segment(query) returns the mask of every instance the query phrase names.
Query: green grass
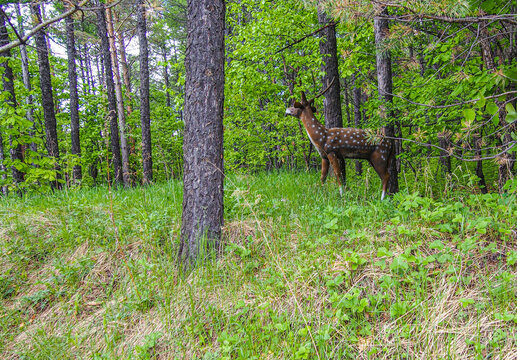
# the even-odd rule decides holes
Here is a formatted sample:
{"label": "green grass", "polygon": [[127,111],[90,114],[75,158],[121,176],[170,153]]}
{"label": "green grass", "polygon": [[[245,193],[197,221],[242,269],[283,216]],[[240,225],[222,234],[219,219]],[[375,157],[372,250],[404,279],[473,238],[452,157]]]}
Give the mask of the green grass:
{"label": "green grass", "polygon": [[401,193],[381,202],[378,178],[370,171],[368,177],[359,179],[349,170],[348,189],[341,198],[333,178],[322,187],[317,172],[286,172],[228,176],[225,187],[225,249],[217,260],[209,259],[186,278],[179,277],[176,260],[182,205],[182,184],[174,181],[141,188],[112,190],[103,187],[0,200],[0,359],[52,359],[358,359],[474,359],[517,358],[517,201],[514,194],[473,194],[467,180],[458,175],[450,177],[446,185],[432,182],[430,174],[401,176]]}

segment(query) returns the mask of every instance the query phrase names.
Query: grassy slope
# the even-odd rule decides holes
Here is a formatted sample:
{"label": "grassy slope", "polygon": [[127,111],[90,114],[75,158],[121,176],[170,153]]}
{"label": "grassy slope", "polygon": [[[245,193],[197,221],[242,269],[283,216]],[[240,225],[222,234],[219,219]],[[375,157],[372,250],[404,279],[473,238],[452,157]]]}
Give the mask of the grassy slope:
{"label": "grassy slope", "polygon": [[[517,228],[517,206],[515,196],[473,195],[460,190],[446,191],[425,180],[412,185],[401,183],[401,188],[411,190],[380,203],[377,179],[371,174],[368,182],[352,180],[344,198],[340,198],[334,181],[321,188],[317,173],[282,173],[232,177],[226,181],[226,249],[217,262],[209,261],[185,279],[178,278],[175,256],[181,216],[181,184],[176,182],[109,193],[107,188],[88,189],[47,196],[0,200],[0,358],[186,358],[209,359],[224,358],[259,359],[358,358],[362,359],[425,358],[517,358]],[[427,194],[444,194],[440,200],[415,195],[416,188]]]}

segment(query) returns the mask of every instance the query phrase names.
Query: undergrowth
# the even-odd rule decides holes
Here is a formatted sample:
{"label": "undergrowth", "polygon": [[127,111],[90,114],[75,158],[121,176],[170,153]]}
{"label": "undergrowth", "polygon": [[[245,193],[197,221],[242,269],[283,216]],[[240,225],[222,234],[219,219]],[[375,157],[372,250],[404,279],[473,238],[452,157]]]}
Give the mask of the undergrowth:
{"label": "undergrowth", "polygon": [[517,359],[517,203],[514,193],[477,195],[467,180],[452,175],[443,186],[426,179],[401,179],[401,192],[380,202],[379,181],[370,169],[367,177],[360,180],[350,173],[346,193],[341,198],[334,180],[321,187],[316,172],[267,173],[228,176],[225,187],[224,251],[216,258],[210,258],[185,278],[179,276],[176,258],[181,220],[182,184],[176,181],[140,188],[112,190],[102,187],[0,200],[0,357],[6,359],[72,358],[97,359],[494,359]]}

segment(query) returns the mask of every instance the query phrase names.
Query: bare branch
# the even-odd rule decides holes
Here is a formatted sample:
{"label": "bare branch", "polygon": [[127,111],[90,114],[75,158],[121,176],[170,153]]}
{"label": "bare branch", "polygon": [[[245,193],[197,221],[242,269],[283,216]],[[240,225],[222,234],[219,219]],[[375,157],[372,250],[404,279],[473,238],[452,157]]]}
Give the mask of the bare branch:
{"label": "bare branch", "polygon": [[296,44],[301,42],[307,38],[312,36],[320,32],[328,27],[336,25],[337,23],[333,21],[331,21],[331,22],[309,34],[306,35],[301,38],[296,40],[290,44],[289,44],[285,46],[279,50],[275,52],[275,54],[279,53],[286,49],[291,47]]}

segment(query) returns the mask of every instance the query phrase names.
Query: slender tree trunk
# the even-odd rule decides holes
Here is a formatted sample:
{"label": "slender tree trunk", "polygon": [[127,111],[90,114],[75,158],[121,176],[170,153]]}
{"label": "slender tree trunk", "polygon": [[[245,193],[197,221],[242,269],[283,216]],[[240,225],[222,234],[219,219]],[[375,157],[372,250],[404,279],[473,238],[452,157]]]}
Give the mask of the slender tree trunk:
{"label": "slender tree trunk", "polygon": [[[131,85],[129,68],[127,63],[126,48],[125,44],[124,39],[121,32],[117,32],[116,34],[118,45],[120,57],[120,61],[122,72],[122,76],[124,84],[126,88],[126,92],[125,93],[127,97],[128,101],[126,102],[126,106],[128,115],[132,113],[132,108],[131,104],[132,98],[132,87]],[[117,12],[113,10],[113,16],[115,24],[119,23]]]}
{"label": "slender tree trunk", "polygon": [[[123,82],[126,89],[125,93],[127,101],[125,102],[126,106],[127,115],[130,116],[133,110],[132,105],[133,98],[131,81],[130,76],[130,72],[127,61],[126,50],[126,46],[121,31],[115,33],[116,34],[118,45],[118,51],[119,51]],[[136,154],[136,142],[135,138],[131,134],[131,127],[126,124],[128,137],[129,149],[130,156]],[[115,24],[119,24],[118,16],[116,11],[113,11],[113,16]],[[135,170],[130,168],[133,174]]]}
{"label": "slender tree trunk", "polygon": [[179,250],[179,258],[186,269],[194,266],[199,257],[219,248],[223,218],[223,120],[224,88],[224,41],[225,5],[223,0],[188,0],[188,28],[187,49],[185,61],[186,71],[185,96],[184,166],[184,188],[181,239]]}
{"label": "slender tree trunk", "polygon": [[169,79],[168,66],[167,51],[165,45],[164,45],[162,49],[163,53],[164,67],[164,77],[166,92],[166,104],[169,109],[171,106],[171,99],[169,91]]}
{"label": "slender tree trunk", "polygon": [[104,72],[107,91],[108,105],[108,117],[110,126],[111,144],[111,148],[113,159],[113,165],[115,174],[114,178],[117,183],[122,183],[123,179],[121,154],[120,147],[119,130],[117,120],[117,112],[115,92],[115,87],[114,83],[110,49],[107,33],[107,29],[105,13],[105,8],[103,4],[97,1],[95,13],[97,18],[98,34],[101,40],[101,52],[104,68]]}
{"label": "slender tree trunk", "polygon": [[148,184],[152,182],[153,175],[152,170],[152,151],[151,140],[150,117],[149,92],[149,84],[148,45],[146,33],[146,25],[144,0],[137,0],[138,11],[137,11],[139,43],[140,54],[139,58],[140,62],[140,113],[142,133],[142,149],[143,171],[143,180],[144,184]]}
{"label": "slender tree trunk", "polygon": [[[52,188],[62,189],[61,180],[61,169],[59,163],[59,151],[57,131],[57,125],[54,107],[54,102],[49,59],[45,32],[41,30],[34,35],[37,50],[40,79],[41,95],[44,118],[47,150],[50,156],[54,159],[55,163],[54,168],[56,172],[56,180],[51,183]],[[41,19],[40,6],[36,3],[31,3],[31,10],[36,23],[41,23]]]}
{"label": "slender tree trunk", "polygon": [[[485,20],[484,22],[479,23],[480,43],[484,62],[487,69],[493,72],[497,70],[495,63],[490,41],[490,36],[487,28],[489,24]],[[511,175],[511,165],[515,160],[515,154],[503,153],[498,160],[499,165],[498,174],[498,188],[499,192],[503,192],[504,185]],[[504,129],[503,136],[503,146],[504,146],[512,141],[511,132],[514,131],[515,125],[508,126],[508,122],[506,120],[506,111],[503,102],[496,99],[495,102],[499,109],[499,120],[500,126]]]}
{"label": "slender tree trunk", "polygon": [[[374,28],[376,49],[376,61],[378,85],[379,96],[382,102],[389,106],[381,105],[381,115],[386,119],[385,136],[394,137],[395,133],[395,127],[393,123],[394,114],[390,108],[393,102],[393,96],[392,98],[393,88],[391,62],[391,55],[389,50],[385,48],[384,42],[389,33],[389,25],[387,19],[379,17],[374,17]],[[389,164],[389,169],[390,176],[388,184],[388,192],[392,194],[399,191],[397,165],[395,159],[397,146],[394,144],[392,151],[394,155]],[[388,15],[387,8],[383,8],[382,15]]]}
{"label": "slender tree trunk", "polygon": [[[26,46],[25,44],[20,44],[20,51],[22,74],[23,82],[26,89],[27,89],[28,95],[26,99],[26,103],[28,107],[26,114],[27,120],[33,124],[29,132],[29,136],[34,140],[35,132],[34,128],[33,103],[33,98],[31,93],[32,89],[30,78],[29,65],[29,61]],[[25,34],[24,27],[19,4],[16,4],[15,7],[18,19],[18,32],[22,38]],[[37,152],[37,145],[32,139],[29,148],[34,154],[31,154],[32,157]],[[36,164],[31,164],[34,166]]]}
{"label": "slender tree trunk", "polygon": [[[75,44],[74,23],[72,17],[68,17],[65,19],[66,29],[66,39],[68,62],[68,77],[70,85],[70,105],[71,127],[71,152],[80,159],[81,157],[80,135],[79,112],[79,103],[77,83],[77,73],[75,59],[77,55]],[[79,164],[73,166],[73,179],[74,183],[79,183],[82,178],[82,166]]]}
{"label": "slender tree trunk", "polygon": [[129,166],[129,149],[126,134],[126,121],[122,88],[118,63],[117,49],[115,42],[115,37],[111,13],[111,9],[109,7],[106,11],[107,24],[111,53],[111,58],[113,65],[113,71],[115,82],[115,90],[117,107],[118,123],[120,134],[120,142],[122,162],[123,182],[125,186],[129,186],[131,183],[131,174]]}
{"label": "slender tree trunk", "polygon": [[94,80],[93,73],[92,75],[92,70],[88,48],[86,44],[84,44],[83,47],[84,59],[85,67],[86,83],[88,87],[88,93],[91,94],[94,90],[95,85]]}
{"label": "slender tree trunk", "polygon": [[475,151],[475,156],[479,159],[476,163],[476,175],[479,179],[478,184],[480,191],[484,194],[488,193],[488,191],[487,187],[483,170],[483,167],[482,160],[480,160],[482,156],[481,144],[481,140],[480,136],[476,135],[473,138],[474,147]]}
{"label": "slender tree trunk", "polygon": [[[1,65],[4,70],[2,78],[3,78],[3,86],[8,95],[6,101],[15,111],[17,104],[14,83],[14,77],[13,72],[8,60],[11,56],[10,52],[8,49],[7,51],[0,53],[0,57],[7,59],[3,61]],[[20,170],[18,168],[23,162],[22,144],[18,142],[14,135],[9,135],[10,152],[11,160],[16,164],[11,167],[13,180],[16,187],[18,188],[20,183],[24,182],[24,173]],[[0,47],[9,44],[9,37],[5,23],[4,13],[2,9],[0,12]],[[19,144],[14,145],[15,141]],[[11,130],[14,127],[10,126]]]}
{"label": "slender tree trunk", "polygon": [[[354,72],[353,77],[353,96],[354,118],[354,123],[356,128],[361,128],[361,112],[360,108],[361,104],[361,89],[357,82],[356,75]],[[360,160],[356,160],[355,163],[356,174],[360,176],[362,175],[362,163]]]}

